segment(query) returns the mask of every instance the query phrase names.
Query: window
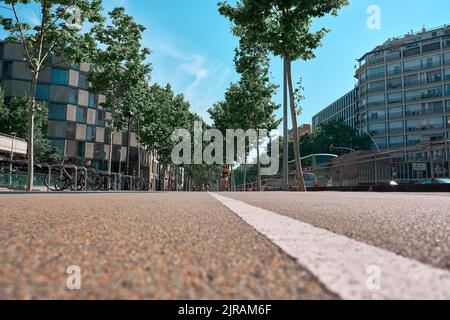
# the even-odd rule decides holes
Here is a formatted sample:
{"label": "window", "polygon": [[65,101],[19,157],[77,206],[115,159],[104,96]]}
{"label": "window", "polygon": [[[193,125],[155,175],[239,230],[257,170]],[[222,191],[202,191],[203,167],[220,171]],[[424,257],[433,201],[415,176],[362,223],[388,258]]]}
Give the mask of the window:
{"label": "window", "polygon": [[450,52],[446,52],[448,53],[444,53],[444,64],[446,65],[450,65]]}
{"label": "window", "polygon": [[419,84],[419,76],[418,74],[414,74],[412,75],[408,75],[404,77],[404,81],[405,87],[414,86],[420,85]]}
{"label": "window", "polygon": [[420,69],[436,67],[436,66],[440,66],[441,62],[441,56],[439,55],[434,55],[436,56],[432,56],[425,58],[406,61],[404,63],[404,71],[407,72],[415,71]]}
{"label": "window", "polygon": [[68,123],[67,126],[67,132],[66,137],[69,139],[76,139],[76,124],[74,123]]}
{"label": "window", "polygon": [[76,118],[78,123],[86,123],[87,121],[87,109],[81,107],[77,107],[77,109]]}
{"label": "window", "polygon": [[420,47],[415,47],[417,48],[405,49],[403,53],[404,57],[407,57],[415,55],[420,54]]}
{"label": "window", "polygon": [[95,94],[93,93],[89,93],[88,105],[90,108],[94,108],[96,107],[95,100]]}
{"label": "window", "polygon": [[84,90],[87,90],[89,87],[88,76],[86,74],[80,73],[79,76],[79,87]]}
{"label": "window", "polygon": [[450,128],[450,117],[447,117],[447,128]]}
{"label": "window", "polygon": [[404,126],[403,121],[392,121],[394,122],[389,122],[389,133],[394,133],[403,132],[404,130]]}
{"label": "window", "polygon": [[76,152],[76,156],[84,158],[85,156],[85,142],[83,142],[77,141]]}
{"label": "window", "polygon": [[435,129],[440,129],[444,128],[444,118],[442,117],[432,117],[428,118],[410,120],[406,121],[406,127],[408,131],[417,131]]}
{"label": "window", "polygon": [[61,85],[68,85],[69,83],[69,72],[67,69],[63,69],[53,68],[51,72],[51,80],[52,84]]}
{"label": "window", "polygon": [[389,108],[388,115],[389,113],[389,118],[395,118],[402,117],[403,115],[403,107],[399,106],[401,107],[395,107]]}
{"label": "window", "polygon": [[446,84],[445,87],[445,92],[446,96],[450,96],[450,84]]}
{"label": "window", "polygon": [[393,64],[387,65],[387,74],[390,75],[400,74],[401,72],[401,65],[400,63],[397,63]]}
{"label": "window", "polygon": [[420,76],[420,80],[421,84],[424,84],[438,82],[442,81],[442,75],[440,70],[435,70],[437,71],[432,71],[425,73],[421,73]]}
{"label": "window", "polygon": [[[405,92],[405,101],[415,101],[427,99],[435,97],[441,97],[442,95],[442,88],[440,87],[436,87],[434,88],[424,89],[412,91],[409,91]],[[450,85],[449,88],[450,90]]]}
{"label": "window", "polygon": [[65,140],[57,139],[52,139],[54,140],[50,140],[50,145],[51,145],[57,149],[61,154],[64,154],[65,150]]}
{"label": "window", "polygon": [[61,104],[49,104],[48,109],[48,116],[49,120],[66,120],[66,106]]}
{"label": "window", "polygon": [[367,71],[367,77],[368,79],[372,79],[382,77],[385,75],[385,68],[384,66],[380,66],[380,67],[369,68]]}
{"label": "window", "polygon": [[105,144],[110,144],[111,142],[111,130],[110,128],[106,128],[105,130],[105,134],[104,139]]}
{"label": "window", "polygon": [[388,104],[391,104],[398,103],[402,102],[402,93],[400,92],[394,92],[396,93],[391,93],[387,95],[388,99]]}
{"label": "window", "polygon": [[393,137],[389,137],[389,145],[391,148],[396,147],[403,147],[404,145],[404,137],[402,136],[395,136]]}
{"label": "window", "polygon": [[384,62],[384,52],[377,52],[379,53],[372,54],[372,55],[368,57],[368,63],[371,64],[377,63],[380,62]]}
{"label": "window", "polygon": [[105,158],[104,145],[102,144],[95,144],[94,149],[94,158],[96,159],[103,160]]}
{"label": "window", "polygon": [[422,136],[420,135],[408,135],[407,138],[407,145],[410,146],[420,144],[422,140]]}
{"label": "window", "polygon": [[95,142],[96,136],[96,128],[91,126],[88,126],[86,130],[86,141],[91,142]]}
{"label": "window", "polygon": [[37,84],[36,91],[36,99],[40,101],[48,101],[50,98],[50,87],[49,85],[41,84]]}
{"label": "window", "polygon": [[400,77],[396,78],[394,78],[388,79],[387,84],[388,89],[394,89],[401,88],[402,86],[402,78]]}
{"label": "window", "polygon": [[4,46],[5,48],[4,42],[0,42],[0,59],[1,61],[4,57]]}
{"label": "window", "polygon": [[385,95],[383,94],[384,95],[379,95],[369,96],[368,99],[368,105],[371,106],[384,105],[385,103]]}
{"label": "window", "polygon": [[441,49],[441,43],[439,42],[434,42],[436,43],[432,43],[425,45],[422,46],[422,52],[424,53],[439,50]]}
{"label": "window", "polygon": [[47,136],[53,138],[64,138],[66,137],[67,123],[63,122],[55,121],[49,121],[48,125],[47,126]]}
{"label": "window", "polygon": [[373,110],[369,111],[369,120],[378,120],[385,119],[386,117],[386,113],[384,109],[379,109],[377,110]]}
{"label": "window", "polygon": [[444,70],[444,80],[450,80],[450,68],[448,68]]}
{"label": "window", "polygon": [[74,104],[74,105],[78,104],[78,90],[76,89],[69,89],[68,96],[68,101],[70,104]]}
{"label": "window", "polygon": [[388,52],[387,52],[386,56],[386,60],[389,61],[390,61],[402,58],[401,57],[401,51],[399,50],[392,50]]}
{"label": "window", "polygon": [[371,93],[371,92],[384,91],[385,89],[385,81],[383,80],[384,81],[370,82],[368,84],[368,92]]}
{"label": "window", "polygon": [[2,74],[2,78],[5,79],[10,79],[12,78],[13,68],[13,62],[9,61],[5,61],[4,63],[3,61]]}
{"label": "window", "polygon": [[443,103],[442,101],[439,101],[435,102],[426,103],[407,105],[406,108],[406,116],[416,116],[424,114],[441,113],[443,112]]}
{"label": "window", "polygon": [[103,111],[97,111],[96,121],[96,125],[99,126],[100,126],[104,127],[105,125],[105,119],[106,113]]}
{"label": "window", "polygon": [[362,82],[364,82],[366,79],[366,72],[362,72],[359,77],[359,81]]}

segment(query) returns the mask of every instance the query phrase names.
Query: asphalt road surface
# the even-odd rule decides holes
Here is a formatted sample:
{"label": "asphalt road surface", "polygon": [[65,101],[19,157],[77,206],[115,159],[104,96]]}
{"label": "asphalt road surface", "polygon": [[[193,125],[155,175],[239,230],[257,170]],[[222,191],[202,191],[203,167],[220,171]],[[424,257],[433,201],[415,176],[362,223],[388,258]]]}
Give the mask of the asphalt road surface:
{"label": "asphalt road surface", "polygon": [[[59,195],[0,195],[0,294],[3,299],[334,299],[338,297],[326,290],[308,271],[301,268],[295,261],[206,193],[169,193],[165,194]],[[66,272],[69,266],[79,266],[81,273],[81,290],[69,291],[66,286],[68,276]]]}
{"label": "asphalt road surface", "polygon": [[[378,261],[385,271],[392,264],[395,270],[386,276],[385,284],[392,287],[412,270],[420,276],[406,286],[414,293],[411,297],[428,297],[430,292],[438,294],[430,296],[445,299],[450,295],[445,286],[450,279],[450,195],[444,194],[331,193],[229,193],[217,195],[200,193],[21,195],[0,195],[0,298],[7,299],[317,299],[370,298],[352,287],[353,273],[365,277],[357,280],[366,284],[366,272],[356,268],[360,254]],[[66,273],[70,266],[79,267],[81,277],[80,290],[69,290],[66,283],[72,276]],[[372,297],[397,297],[390,288],[388,294]],[[319,235],[314,242],[307,243],[305,239]],[[422,288],[420,280],[430,284],[430,288]]]}

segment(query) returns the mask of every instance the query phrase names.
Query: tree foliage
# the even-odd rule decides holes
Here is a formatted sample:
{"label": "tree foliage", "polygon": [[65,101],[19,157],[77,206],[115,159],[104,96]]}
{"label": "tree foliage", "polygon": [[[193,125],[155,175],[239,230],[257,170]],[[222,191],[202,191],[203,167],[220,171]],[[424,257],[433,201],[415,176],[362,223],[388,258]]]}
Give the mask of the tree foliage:
{"label": "tree foliage", "polygon": [[[25,96],[12,98],[8,104],[4,103],[3,92],[0,88],[0,132],[7,134],[16,133],[18,138],[27,139],[28,133],[28,105],[29,99]],[[46,130],[48,122],[47,106],[39,103],[36,106],[35,130],[34,135],[35,142],[34,147],[34,153],[35,161],[42,163],[56,163],[61,161],[62,157],[61,151],[51,146],[46,136]]]}
{"label": "tree foliage", "polygon": [[[31,89],[28,97],[29,101],[28,108],[28,133],[27,137],[28,149],[28,168],[27,191],[31,191],[33,187],[34,165],[34,133],[35,129],[34,118],[37,111],[36,94],[37,82],[41,71],[53,64],[53,57],[58,56],[68,63],[79,63],[87,60],[88,54],[92,51],[96,44],[89,32],[83,32],[82,26],[84,22],[97,23],[103,20],[101,13],[102,5],[102,0],[78,0],[75,3],[79,14],[74,21],[72,17],[74,12],[69,10],[75,4],[70,0],[0,0],[0,5],[10,10],[3,9],[0,15],[0,24],[9,35],[7,41],[20,43],[24,52],[24,60],[32,73]],[[40,21],[33,26],[26,22],[29,17],[21,17],[19,11],[28,12],[34,8],[38,9]],[[26,6],[28,10],[19,10]]]}
{"label": "tree foliage", "polygon": [[[294,89],[292,78],[292,61],[301,60],[308,60],[315,57],[314,50],[321,45],[321,41],[328,31],[325,27],[315,31],[311,30],[313,19],[322,17],[328,14],[337,15],[338,10],[349,3],[348,0],[270,0],[263,1],[256,0],[238,0],[234,6],[227,1],[219,2],[219,12],[232,22],[232,32],[239,37],[244,46],[250,47],[256,45],[265,49],[284,60],[285,87],[289,92],[289,101],[293,128],[298,128],[297,121],[298,109],[296,105],[296,93]],[[305,191],[303,175],[300,160],[299,140],[298,133],[294,129],[294,148],[297,177],[300,183],[300,190]]]}
{"label": "tree foliage", "polygon": [[151,50],[141,47],[142,37],[145,27],[135,22],[134,18],[125,13],[124,7],[117,7],[108,13],[111,23],[100,22],[93,27],[92,32],[94,38],[100,46],[91,52],[91,69],[89,75],[93,91],[106,94],[106,100],[102,105],[112,112],[112,119],[109,123],[112,127],[110,139],[111,143],[109,157],[108,170],[112,171],[112,146],[114,138],[114,131],[123,129],[126,122],[124,115],[132,111],[141,118],[147,94],[141,95],[147,89],[145,83],[151,71],[150,65],[144,62]]}
{"label": "tree foliage", "polygon": [[359,134],[358,130],[348,125],[341,119],[334,119],[319,126],[312,131],[301,138],[301,142],[302,150],[304,150],[306,155],[318,153],[329,153],[331,152],[341,154],[342,152],[347,153],[349,152],[336,149],[337,150],[330,150],[330,146],[349,148],[357,151],[360,150],[368,150],[372,147],[372,142],[370,138],[367,134]]}

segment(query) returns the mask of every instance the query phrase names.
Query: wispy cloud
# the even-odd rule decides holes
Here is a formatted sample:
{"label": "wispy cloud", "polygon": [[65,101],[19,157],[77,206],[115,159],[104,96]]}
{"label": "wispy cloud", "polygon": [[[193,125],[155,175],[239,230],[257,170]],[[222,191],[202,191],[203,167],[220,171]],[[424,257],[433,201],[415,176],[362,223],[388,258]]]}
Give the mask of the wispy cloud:
{"label": "wispy cloud", "polygon": [[206,120],[208,119],[207,109],[212,106],[215,102],[221,99],[226,85],[230,79],[231,71],[228,67],[221,63],[215,63],[203,55],[182,50],[175,46],[159,40],[157,43],[153,43],[153,48],[154,54],[162,57],[161,61],[166,61],[168,65],[161,65],[155,66],[155,69],[163,69],[166,71],[159,73],[165,77],[160,76],[154,81],[159,82],[169,82],[184,94],[191,103],[194,110]]}

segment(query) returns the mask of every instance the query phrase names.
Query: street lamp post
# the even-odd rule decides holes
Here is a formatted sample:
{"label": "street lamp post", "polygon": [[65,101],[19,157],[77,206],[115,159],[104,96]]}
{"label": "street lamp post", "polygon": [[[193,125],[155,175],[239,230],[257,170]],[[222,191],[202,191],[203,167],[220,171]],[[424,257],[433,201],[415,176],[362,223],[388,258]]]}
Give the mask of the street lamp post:
{"label": "street lamp post", "polygon": [[15,142],[17,135],[17,133],[16,132],[12,132],[10,135],[12,136],[12,141],[10,157],[11,162],[10,165],[10,187],[12,184],[12,178],[13,164],[14,156]]}
{"label": "street lamp post", "polygon": [[122,172],[122,150],[120,147],[119,152],[119,166],[118,170],[119,174],[122,174],[121,170]]}
{"label": "street lamp post", "polygon": [[128,123],[128,140],[127,147],[126,166],[126,174],[129,175],[130,167],[130,153],[131,135],[131,121],[134,115],[132,111],[130,110],[124,113],[124,114],[127,119]]}

